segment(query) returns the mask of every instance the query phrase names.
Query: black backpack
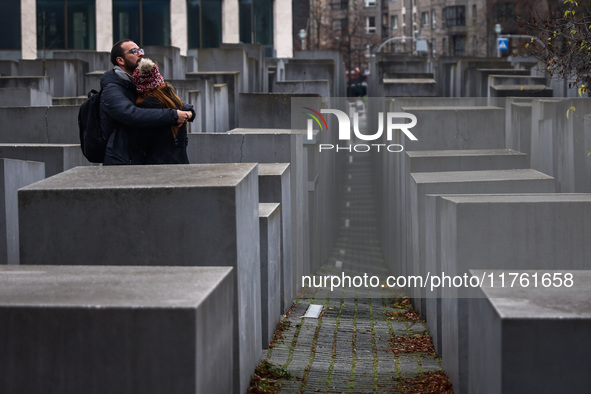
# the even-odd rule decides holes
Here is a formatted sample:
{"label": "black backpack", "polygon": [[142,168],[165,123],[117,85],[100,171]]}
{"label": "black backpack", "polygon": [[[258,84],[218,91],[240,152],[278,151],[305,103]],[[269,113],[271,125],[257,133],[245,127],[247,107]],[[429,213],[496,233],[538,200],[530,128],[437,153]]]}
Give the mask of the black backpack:
{"label": "black backpack", "polygon": [[80,107],[78,116],[78,120],[81,148],[84,155],[91,163],[102,163],[104,159],[107,142],[109,136],[103,133],[100,126],[100,99],[102,91],[97,91],[93,89],[88,94],[88,98]]}

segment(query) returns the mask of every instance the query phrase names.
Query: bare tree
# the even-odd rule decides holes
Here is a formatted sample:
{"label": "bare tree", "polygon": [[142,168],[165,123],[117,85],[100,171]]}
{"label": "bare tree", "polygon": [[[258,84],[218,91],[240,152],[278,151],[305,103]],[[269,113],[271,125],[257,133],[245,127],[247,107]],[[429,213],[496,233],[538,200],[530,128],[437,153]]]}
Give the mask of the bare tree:
{"label": "bare tree", "polygon": [[535,12],[530,19],[521,21],[522,25],[529,34],[537,38],[526,44],[529,51],[535,57],[544,62],[550,75],[566,79],[574,78],[569,87],[579,87],[579,93],[586,92],[591,84],[591,14],[588,0],[583,3],[579,3],[574,0],[567,0],[560,6],[552,3],[549,8],[550,15],[546,17]]}

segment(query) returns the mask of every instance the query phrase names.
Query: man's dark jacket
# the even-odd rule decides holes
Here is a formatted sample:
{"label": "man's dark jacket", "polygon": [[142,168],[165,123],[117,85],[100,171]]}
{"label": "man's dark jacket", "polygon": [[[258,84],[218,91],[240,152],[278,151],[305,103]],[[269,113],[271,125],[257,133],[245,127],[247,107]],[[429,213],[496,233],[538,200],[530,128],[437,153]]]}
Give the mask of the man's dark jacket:
{"label": "man's dark jacket", "polygon": [[[114,70],[110,70],[103,75],[100,82],[102,88],[100,113],[101,123],[101,128],[106,134],[110,133],[107,145],[105,157],[103,164],[108,165],[119,165],[144,164],[144,153],[141,148],[141,130],[147,128],[170,126],[176,124],[178,117],[177,111],[173,109],[140,108],[135,105],[138,95],[135,85],[131,80],[120,78]],[[189,105],[185,105],[189,109],[193,108]]]}

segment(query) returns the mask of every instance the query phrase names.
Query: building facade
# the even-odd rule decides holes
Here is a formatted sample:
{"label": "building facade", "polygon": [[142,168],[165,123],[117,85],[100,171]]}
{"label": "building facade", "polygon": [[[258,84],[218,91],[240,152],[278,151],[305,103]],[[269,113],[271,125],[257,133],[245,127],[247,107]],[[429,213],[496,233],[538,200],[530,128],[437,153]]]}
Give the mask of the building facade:
{"label": "building facade", "polygon": [[289,57],[293,56],[292,41],[292,9],[291,0],[2,0],[3,11],[0,15],[2,30],[0,37],[0,53],[6,58],[36,59],[44,51],[74,49],[85,50],[110,51],[114,42],[124,38],[130,38],[142,46],[179,46],[182,55],[193,49],[219,47],[221,43],[257,43],[266,46],[268,56]]}

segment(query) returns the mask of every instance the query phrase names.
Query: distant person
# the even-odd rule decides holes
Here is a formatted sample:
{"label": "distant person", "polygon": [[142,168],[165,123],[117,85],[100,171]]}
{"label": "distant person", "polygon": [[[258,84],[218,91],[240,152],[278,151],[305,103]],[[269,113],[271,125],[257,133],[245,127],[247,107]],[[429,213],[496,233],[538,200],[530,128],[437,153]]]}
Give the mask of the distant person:
{"label": "distant person", "polygon": [[[188,140],[186,122],[179,125],[167,125],[142,129],[137,131],[139,140],[141,140],[142,148],[145,154],[145,164],[189,164],[186,149]],[[156,64],[150,59],[142,58],[138,66],[133,73],[132,77],[139,95],[135,105],[142,108],[162,108],[183,109],[183,103],[171,85],[165,82]]]}
{"label": "distant person", "polygon": [[182,109],[164,108],[140,108],[135,105],[138,95],[132,76],[144,54],[143,50],[131,40],[123,40],[116,43],[111,50],[111,62],[115,68],[104,73],[100,81],[102,90],[100,111],[101,129],[105,132],[110,134],[107,144],[103,165],[122,165],[145,164],[145,153],[142,149],[142,135],[141,131],[158,127],[181,126],[188,120],[193,118],[194,112],[191,105],[185,104]]}

